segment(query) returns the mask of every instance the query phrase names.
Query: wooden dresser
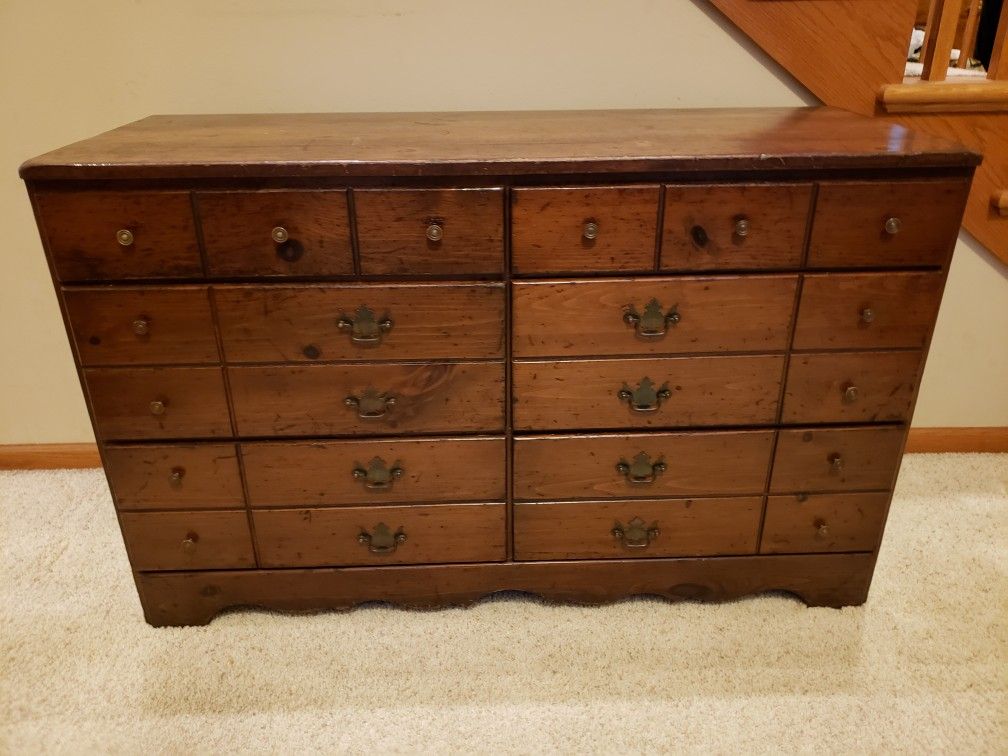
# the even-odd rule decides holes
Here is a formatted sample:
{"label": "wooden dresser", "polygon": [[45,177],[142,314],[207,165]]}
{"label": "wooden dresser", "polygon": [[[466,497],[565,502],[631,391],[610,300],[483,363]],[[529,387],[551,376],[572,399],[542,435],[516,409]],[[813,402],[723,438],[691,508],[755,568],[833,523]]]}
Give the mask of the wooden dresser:
{"label": "wooden dresser", "polygon": [[749,110],[187,116],[151,117],[29,161],[23,167],[146,618],[153,625],[204,623],[233,605],[309,611],[380,599],[411,607],[465,603],[499,590],[526,591],[559,601],[598,602],[639,594],[716,600],[771,590],[791,591],[810,605],[858,605],[867,594],[921,374],[977,156],[956,145],[840,111],[814,108]]}

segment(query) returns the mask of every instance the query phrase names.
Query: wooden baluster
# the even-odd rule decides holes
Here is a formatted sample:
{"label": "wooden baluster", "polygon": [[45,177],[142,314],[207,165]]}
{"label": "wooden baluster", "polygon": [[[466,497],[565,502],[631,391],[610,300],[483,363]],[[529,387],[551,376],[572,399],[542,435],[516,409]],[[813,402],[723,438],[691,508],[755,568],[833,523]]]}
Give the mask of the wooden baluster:
{"label": "wooden baluster", "polygon": [[967,68],[970,59],[974,53],[979,23],[979,19],[982,0],[967,0],[969,7],[967,19],[965,23],[959,58],[956,64],[958,68],[962,69]]}
{"label": "wooden baluster", "polygon": [[925,81],[944,81],[947,75],[958,19],[962,9],[963,0],[932,0],[921,58],[923,65],[921,79]]}
{"label": "wooden baluster", "polygon": [[1001,12],[988,70],[988,78],[995,80],[1008,80],[1008,1],[1002,5]]}

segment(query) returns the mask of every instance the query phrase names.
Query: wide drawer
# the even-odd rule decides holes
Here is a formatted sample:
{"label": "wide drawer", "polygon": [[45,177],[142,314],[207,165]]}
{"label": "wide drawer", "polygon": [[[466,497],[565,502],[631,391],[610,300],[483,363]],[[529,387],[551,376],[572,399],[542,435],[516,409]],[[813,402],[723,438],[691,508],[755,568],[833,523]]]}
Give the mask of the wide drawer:
{"label": "wide drawer", "polygon": [[853,493],[776,496],[768,496],[760,553],[803,553],[873,551],[880,539],[890,496],[888,492],[870,493]]}
{"label": "wide drawer", "polygon": [[895,352],[867,352],[793,355],[790,360],[781,421],[788,423],[848,422],[888,422],[908,419],[917,386],[921,355],[918,351]]}
{"label": "wide drawer", "polygon": [[503,561],[506,555],[506,506],[502,503],[488,504],[458,504],[318,509],[256,510],[253,515],[261,567],[307,567]]}
{"label": "wide drawer", "polygon": [[804,279],[793,347],[797,349],[864,348],[920,348],[925,346],[937,313],[943,286],[943,275],[939,273],[890,272],[859,274],[808,274]]}
{"label": "wide drawer", "polygon": [[969,189],[969,180],[940,180],[879,182],[830,182],[820,184],[809,246],[808,263],[809,267],[882,267],[912,265],[943,266],[954,248]]}
{"label": "wide drawer", "polygon": [[365,275],[423,275],[502,274],[504,267],[503,191],[497,187],[492,189],[354,190],[354,198],[361,273]]}
{"label": "wide drawer", "polygon": [[512,268],[516,273],[633,271],[644,272],[654,269],[659,190],[657,185],[644,186],[540,188],[520,188],[512,190]]}
{"label": "wide drawer", "polygon": [[91,399],[95,426],[98,436],[103,439],[139,439],[208,438],[231,436],[231,429],[222,373],[220,367],[170,368],[89,368],[84,371],[86,386]]}
{"label": "wide drawer", "polygon": [[514,439],[514,495],[516,499],[544,500],[579,498],[631,498],[645,496],[675,496],[758,493],[763,491],[767,477],[774,435],[772,430],[760,431],[671,433],[619,435],[523,437]]}
{"label": "wide drawer", "polygon": [[214,290],[225,356],[231,362],[379,359],[435,359],[503,357],[504,335],[504,284],[404,284],[374,285],[360,284],[319,286],[216,286]]}
{"label": "wide drawer", "polygon": [[354,273],[346,190],[314,191],[204,192],[195,194],[210,276],[218,277],[264,275],[274,276],[349,275]]}
{"label": "wide drawer", "polygon": [[516,357],[578,356],[786,350],[798,276],[778,276],[661,278],[620,281],[565,281],[515,282],[513,290],[513,352]]}
{"label": "wide drawer", "polygon": [[73,336],[82,365],[217,363],[220,359],[213,319],[206,287],[101,288],[64,289],[64,298]]}
{"label": "wide drawer", "polygon": [[661,265],[662,270],[732,270],[800,267],[812,194],[812,184],[767,184],[666,186]]}
{"label": "wide drawer", "polygon": [[186,509],[244,507],[244,499],[235,444],[193,444],[106,446],[104,452],[104,464],[116,505],[121,510],[164,509]]}
{"label": "wide drawer", "polygon": [[514,552],[516,560],[588,559],[734,555],[755,553],[762,506],[762,496],[739,498],[643,500],[610,502],[523,503],[514,505]]}
{"label": "wide drawer", "polygon": [[370,441],[359,440],[293,443],[254,443],[242,445],[249,499],[251,506],[381,504],[401,502],[476,501],[503,500],[506,496],[506,446],[503,438],[437,438],[439,439]]}
{"label": "wide drawer", "polygon": [[152,512],[119,514],[122,530],[133,568],[138,571],[220,569],[252,568],[256,566],[246,511],[220,511],[216,512]]}
{"label": "wide drawer", "polygon": [[775,493],[860,490],[890,490],[900,462],[906,430],[902,427],[863,428],[782,429],[779,434],[774,460],[770,491]]}
{"label": "wide drawer", "polygon": [[94,191],[90,192],[40,192],[35,195],[40,222],[57,275],[61,281],[200,277],[203,273],[189,193],[185,192],[140,192]]}
{"label": "wide drawer", "polygon": [[539,430],[632,428],[765,424],[774,422],[776,418],[784,358],[776,355],[641,359],[518,362],[513,365],[514,423],[516,429]]}
{"label": "wide drawer", "polygon": [[501,432],[504,425],[504,365],[498,362],[478,363],[429,363],[230,367],[228,371],[238,432],[244,436],[281,436],[372,435],[423,432],[428,433],[466,431]]}

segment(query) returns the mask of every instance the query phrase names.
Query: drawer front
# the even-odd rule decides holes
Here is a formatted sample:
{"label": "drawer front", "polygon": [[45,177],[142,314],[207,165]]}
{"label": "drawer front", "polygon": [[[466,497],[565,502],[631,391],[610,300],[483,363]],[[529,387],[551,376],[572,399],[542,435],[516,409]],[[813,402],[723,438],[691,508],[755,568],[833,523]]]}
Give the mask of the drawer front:
{"label": "drawer front", "polygon": [[189,444],[185,445],[150,445],[106,446],[104,453],[105,468],[116,505],[121,510],[164,509],[186,509],[244,507],[244,499],[235,446],[231,444]]}
{"label": "drawer front", "polygon": [[902,427],[879,428],[785,429],[779,432],[771,481],[771,491],[776,493],[861,490],[890,490],[900,462],[905,433]]}
{"label": "drawer front", "polygon": [[888,422],[908,419],[917,387],[921,353],[914,351],[904,352],[877,352],[795,355],[790,359],[782,419],[786,423],[847,422]]}
{"label": "drawer front", "polygon": [[354,274],[346,190],[320,191],[207,192],[195,194],[210,276],[217,277],[267,275],[272,276],[349,275]]}
{"label": "drawer front", "polygon": [[621,281],[565,281],[515,282],[513,291],[514,355],[520,357],[662,354],[737,351],[766,351],[786,349],[797,284],[797,275],[714,278],[664,278]]}
{"label": "drawer front", "polygon": [[882,267],[906,265],[944,265],[955,244],[969,189],[969,180],[946,181],[834,182],[820,184],[809,249],[808,262],[809,267]]}
{"label": "drawer front", "polygon": [[764,490],[770,461],[774,431],[763,431],[542,437],[516,438],[514,442],[514,495],[516,499],[541,500],[584,498],[631,498],[645,496],[675,496],[760,493]]}
{"label": "drawer front", "polygon": [[760,552],[765,554],[873,551],[880,538],[890,496],[889,492],[774,496],[768,498]]}
{"label": "drawer front", "polygon": [[506,506],[501,504],[457,504],[397,507],[357,507],[326,509],[256,510],[253,516],[262,567],[305,567],[475,562],[501,561],[505,559],[506,527]]}
{"label": "drawer front", "polygon": [[504,325],[504,289],[502,284],[372,285],[321,286],[215,287],[214,291],[225,354],[230,362],[384,359],[434,359],[503,357]]}
{"label": "drawer front", "polygon": [[794,268],[801,264],[812,195],[812,184],[753,185],[701,185],[667,186],[665,192],[664,227],[661,254],[661,269],[666,270],[688,270]]}
{"label": "drawer front", "polygon": [[935,320],[940,302],[944,277],[938,273],[890,273],[805,275],[794,340],[794,349],[867,348],[920,348],[925,346]]}
{"label": "drawer front", "polygon": [[363,190],[354,190],[354,199],[361,272],[365,275],[429,275],[502,274],[504,267],[503,191],[494,189]]}
{"label": "drawer front", "polygon": [[773,423],[776,418],[783,361],[783,356],[731,356],[725,357],[523,362],[513,364],[515,428],[526,430],[636,428]]}
{"label": "drawer front", "polygon": [[60,281],[77,281],[149,278],[199,278],[203,271],[194,223],[190,195],[186,192],[96,192],[41,192],[36,195],[37,209],[53,263]]}
{"label": "drawer front", "polygon": [[103,439],[153,439],[226,437],[232,435],[221,368],[91,368],[84,371],[85,381],[91,400],[97,434]]}
{"label": "drawer front", "polygon": [[256,566],[247,515],[244,511],[223,511],[219,512],[160,512],[124,513],[119,516],[123,533],[134,569],[140,571],[221,569],[251,568]]}
{"label": "drawer front", "polygon": [[529,503],[514,505],[514,558],[521,561],[564,559],[621,559],[637,557],[672,557],[752,554],[756,552],[762,496],[739,498],[676,499],[605,502]]}
{"label": "drawer front", "polygon": [[82,365],[217,363],[220,359],[207,289],[203,287],[156,288],[115,288],[63,289],[67,312]]}
{"label": "drawer front", "polygon": [[278,366],[228,368],[238,432],[244,436],[376,435],[419,432],[502,431],[504,423],[504,366],[500,363],[412,363],[406,364]]}
{"label": "drawer front", "polygon": [[250,505],[255,506],[381,504],[403,502],[473,501],[503,500],[506,496],[505,474],[506,450],[503,438],[443,438],[434,440],[336,441],[301,443],[252,443],[242,445]]}
{"label": "drawer front", "polygon": [[654,269],[659,195],[659,186],[653,185],[620,187],[520,188],[512,191],[512,268],[517,273],[632,271],[645,272]]}

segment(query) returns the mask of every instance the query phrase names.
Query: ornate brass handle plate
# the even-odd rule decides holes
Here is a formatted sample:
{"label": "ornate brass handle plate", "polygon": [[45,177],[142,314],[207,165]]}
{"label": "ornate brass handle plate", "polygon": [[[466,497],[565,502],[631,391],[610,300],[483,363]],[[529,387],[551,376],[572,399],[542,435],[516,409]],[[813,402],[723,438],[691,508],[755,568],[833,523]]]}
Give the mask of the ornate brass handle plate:
{"label": "ornate brass handle plate", "polygon": [[660,459],[652,463],[649,455],[643,451],[634,456],[632,462],[628,463],[622,459],[616,466],[617,472],[624,476],[629,483],[637,485],[654,483],[658,475],[667,470],[667,465]]}
{"label": "ornate brass handle plate", "polygon": [[384,460],[379,457],[374,457],[366,467],[358,465],[351,471],[354,479],[363,481],[364,487],[373,490],[386,490],[391,488],[394,481],[404,475],[404,470],[396,464],[389,468]]}
{"label": "ornate brass handle plate", "polygon": [[378,321],[373,311],[362,305],[355,312],[352,318],[344,316],[337,321],[337,327],[342,330],[349,330],[351,343],[361,345],[376,345],[380,343],[384,334],[392,329],[393,321],[387,316]]}
{"label": "ornate brass handle plate", "polygon": [[618,398],[622,401],[628,402],[632,410],[638,412],[649,412],[656,411],[661,406],[661,402],[671,398],[671,392],[665,383],[658,389],[650,378],[644,377],[638,384],[637,389],[631,389],[626,383],[617,393]]}
{"label": "ornate brass handle plate", "polygon": [[364,527],[358,536],[358,543],[366,545],[371,553],[382,555],[394,553],[399,545],[406,541],[407,537],[402,527],[394,532],[383,522],[379,522],[374,528],[372,532],[368,532]]}
{"label": "ornate brass handle plate", "polygon": [[639,314],[632,305],[627,308],[623,316],[624,322],[634,327],[637,336],[644,338],[659,338],[667,335],[669,325],[675,326],[682,319],[675,305],[666,313],[657,298],[653,298],[645,305],[643,314]]}
{"label": "ornate brass handle plate", "polygon": [[649,526],[637,516],[629,521],[625,527],[617,520],[611,531],[612,535],[620,541],[625,548],[632,549],[646,549],[650,544],[660,533],[656,522]]}
{"label": "ornate brass handle plate", "polygon": [[393,407],[396,402],[396,398],[380,392],[368,387],[360,396],[354,395],[347,396],[344,401],[345,406],[356,408],[358,416],[363,419],[379,418],[385,416],[389,408]]}

